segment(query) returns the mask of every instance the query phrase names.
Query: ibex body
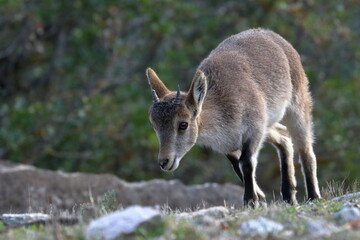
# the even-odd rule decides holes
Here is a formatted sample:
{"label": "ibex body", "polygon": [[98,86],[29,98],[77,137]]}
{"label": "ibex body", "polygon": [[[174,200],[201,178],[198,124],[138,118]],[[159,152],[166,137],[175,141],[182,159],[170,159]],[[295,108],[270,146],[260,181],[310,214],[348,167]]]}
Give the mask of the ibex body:
{"label": "ibex body", "polygon": [[281,174],[282,178],[281,189],[283,200],[290,203],[296,203],[296,182],[294,174],[293,153],[293,144],[298,151],[301,159],[302,166],[308,197],[311,201],[320,197],[316,173],[316,160],[312,145],[312,118],[311,113],[312,103],[308,87],[308,82],[297,52],[289,43],[280,36],[272,31],[261,29],[251,29],[229,37],[225,40],[204,59],[198,68],[188,92],[171,91],[166,87],[153,70],[147,68],[147,75],[149,83],[153,91],[154,102],[150,109],[150,120],[157,134],[160,144],[159,157],[159,164],[164,171],[172,171],[177,168],[181,159],[196,143],[213,149],[226,155],[231,162],[234,170],[244,183],[245,190],[243,203],[257,206],[259,200],[265,200],[265,196],[258,186],[255,180],[255,174],[258,153],[264,141],[269,142],[277,148],[281,166]]}

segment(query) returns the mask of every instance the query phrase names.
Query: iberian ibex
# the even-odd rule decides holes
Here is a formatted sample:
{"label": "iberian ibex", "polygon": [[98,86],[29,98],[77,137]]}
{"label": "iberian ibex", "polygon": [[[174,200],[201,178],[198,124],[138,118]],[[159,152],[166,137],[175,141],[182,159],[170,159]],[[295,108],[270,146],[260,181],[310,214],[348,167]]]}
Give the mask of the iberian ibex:
{"label": "iberian ibex", "polygon": [[277,150],[281,165],[281,192],[283,200],[292,204],[296,203],[296,182],[294,174],[293,149],[293,144],[299,153],[309,201],[320,198],[317,176],[316,158],[313,150],[312,111],[312,102],[308,87],[308,81],[301,63],[299,54],[285,39],[270,30],[258,29],[251,29],[227,38],[204,59],[199,66],[192,81],[190,88],[187,92],[171,91],[167,88],[152,69],[148,68],[146,72],[153,96],[153,103],[149,111],[151,123],[157,135],[160,146],[158,158],[161,169],[168,171],[173,171],[177,168],[182,157],[196,144],[203,145],[226,155],[239,178],[243,181],[245,189],[244,198],[244,204],[255,207],[259,205],[259,200],[264,201],[265,195],[258,186],[255,179],[255,174],[258,153],[264,141],[271,143]]}

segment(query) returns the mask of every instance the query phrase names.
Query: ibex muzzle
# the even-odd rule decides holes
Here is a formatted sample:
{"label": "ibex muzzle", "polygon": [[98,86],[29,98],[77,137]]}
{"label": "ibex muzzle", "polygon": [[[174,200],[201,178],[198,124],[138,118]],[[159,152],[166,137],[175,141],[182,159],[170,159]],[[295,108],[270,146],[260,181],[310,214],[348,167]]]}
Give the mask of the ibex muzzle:
{"label": "ibex muzzle", "polygon": [[152,90],[153,102],[149,112],[150,120],[159,140],[160,146],[158,159],[161,169],[168,171],[174,171],[179,165],[180,160],[196,143],[213,149],[226,155],[230,161],[234,170],[244,184],[245,189],[244,204],[256,207],[260,200],[265,202],[265,196],[258,186],[255,180],[255,174],[258,154],[264,140],[270,143],[277,148],[281,167],[281,192],[283,200],[292,204],[296,204],[296,182],[294,173],[293,154],[293,143],[301,159],[306,187],[309,200],[320,198],[318,183],[316,173],[316,160],[312,146],[313,142],[312,119],[311,113],[312,103],[308,87],[308,81],[305,74],[298,54],[294,48],[280,36],[272,31],[260,29],[252,29],[230,37],[225,40],[204,59],[198,68],[187,92],[171,91],[167,88],[152,69],[148,68],[146,72],[149,83]]}

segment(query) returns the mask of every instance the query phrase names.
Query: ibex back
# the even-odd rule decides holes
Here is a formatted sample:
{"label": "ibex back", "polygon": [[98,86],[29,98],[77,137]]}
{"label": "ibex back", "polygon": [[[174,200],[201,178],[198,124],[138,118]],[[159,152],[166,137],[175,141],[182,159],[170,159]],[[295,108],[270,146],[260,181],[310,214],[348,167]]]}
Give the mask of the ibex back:
{"label": "ibex back", "polygon": [[276,147],[280,161],[281,169],[281,192],[283,200],[292,204],[296,204],[296,182],[294,173],[293,152],[293,144],[299,153],[309,201],[320,197],[316,169],[316,158],[313,151],[312,111],[312,102],[308,87],[308,81],[303,69],[299,55],[293,47],[287,41],[277,34],[269,30],[259,29],[251,29],[227,38],[202,61],[195,74],[188,92],[170,91],[152,69],[148,68],[146,72],[153,96],[153,104],[149,110],[150,120],[159,140],[160,146],[158,160],[161,168],[166,171],[174,171],[179,165],[180,160],[196,143],[210,148],[226,155],[239,178],[243,181],[245,189],[244,198],[244,204],[256,207],[260,201],[265,201],[265,196],[256,183],[255,176],[258,154],[263,142],[267,141]]}

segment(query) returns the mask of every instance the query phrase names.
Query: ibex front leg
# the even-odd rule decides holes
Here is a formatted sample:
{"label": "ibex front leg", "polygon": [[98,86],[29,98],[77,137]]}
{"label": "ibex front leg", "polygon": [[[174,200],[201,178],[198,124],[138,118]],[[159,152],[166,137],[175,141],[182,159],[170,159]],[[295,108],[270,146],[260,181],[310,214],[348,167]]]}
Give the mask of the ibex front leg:
{"label": "ibex front leg", "polygon": [[239,160],[241,168],[243,174],[244,186],[244,205],[249,206],[255,208],[259,206],[259,199],[265,202],[265,198],[263,193],[257,185],[255,178],[255,172],[257,164],[257,159],[258,147],[255,147],[253,142],[250,140],[248,140],[243,144],[242,153]]}
{"label": "ibex front leg", "polygon": [[232,165],[232,167],[234,171],[237,175],[239,179],[240,179],[242,183],[244,182],[242,173],[240,169],[239,163],[239,159],[241,155],[241,151],[234,151],[234,152],[227,154],[226,155],[226,156],[230,161]]}

